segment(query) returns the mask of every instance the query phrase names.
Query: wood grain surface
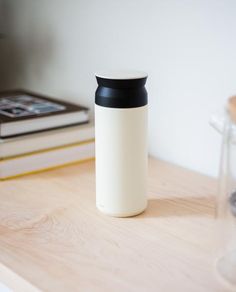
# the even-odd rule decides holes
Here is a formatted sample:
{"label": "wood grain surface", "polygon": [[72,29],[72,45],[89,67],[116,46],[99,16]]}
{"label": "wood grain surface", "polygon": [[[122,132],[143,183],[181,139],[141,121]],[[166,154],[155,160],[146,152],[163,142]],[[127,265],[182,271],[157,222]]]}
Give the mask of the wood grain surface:
{"label": "wood grain surface", "polygon": [[130,292],[149,291],[212,292],[229,291],[217,278],[214,268],[214,252],[216,244],[216,223],[214,217],[214,201],[216,190],[216,181],[205,176],[150,158],[149,169],[149,202],[147,210],[141,215],[130,218],[114,218],[105,216],[97,211],[95,205],[95,183],[94,162],[89,162],[39,174],[2,182],[0,184],[0,280],[15,291],[34,291],[71,292],[76,291],[89,292],[124,291]]}

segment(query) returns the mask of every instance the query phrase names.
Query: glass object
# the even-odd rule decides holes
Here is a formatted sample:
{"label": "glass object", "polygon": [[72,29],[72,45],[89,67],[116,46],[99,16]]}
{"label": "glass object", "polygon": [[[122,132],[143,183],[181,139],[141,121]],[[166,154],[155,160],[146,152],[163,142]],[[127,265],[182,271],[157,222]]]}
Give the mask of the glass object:
{"label": "glass object", "polygon": [[220,246],[218,252],[216,264],[217,270],[222,277],[225,280],[236,288],[236,96],[229,99],[227,109],[223,115],[219,116],[214,116],[211,120],[211,124],[216,130],[222,134],[222,146],[220,170],[219,183],[219,194],[217,204],[217,217],[220,230]]}

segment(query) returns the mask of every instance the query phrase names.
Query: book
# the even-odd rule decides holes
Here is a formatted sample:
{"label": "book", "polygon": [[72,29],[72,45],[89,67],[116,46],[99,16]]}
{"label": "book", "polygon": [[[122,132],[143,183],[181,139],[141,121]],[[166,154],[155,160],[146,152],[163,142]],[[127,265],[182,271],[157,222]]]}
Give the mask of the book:
{"label": "book", "polygon": [[0,139],[0,159],[10,157],[21,155],[26,153],[30,153],[57,147],[81,142],[94,139],[94,126],[92,122],[87,124],[73,126],[57,129],[50,130],[37,133],[30,134],[9,138]]}
{"label": "book", "polygon": [[41,150],[36,153],[27,154],[11,158],[8,158],[0,160],[0,180],[2,180],[24,175],[34,173],[51,169],[88,160],[94,158],[95,154],[95,145],[94,141],[85,141],[76,144],[59,147],[56,149]]}
{"label": "book", "polygon": [[10,91],[4,91],[0,92],[0,137],[8,137],[55,128],[84,123],[89,121],[89,112],[88,108],[82,106],[67,102],[48,97],[35,93],[23,90],[12,90]]}

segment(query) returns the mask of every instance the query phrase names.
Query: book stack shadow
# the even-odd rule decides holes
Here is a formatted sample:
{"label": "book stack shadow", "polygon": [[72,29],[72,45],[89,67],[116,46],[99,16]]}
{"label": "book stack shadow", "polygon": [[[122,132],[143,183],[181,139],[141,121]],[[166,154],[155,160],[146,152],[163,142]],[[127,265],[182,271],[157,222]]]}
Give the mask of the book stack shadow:
{"label": "book stack shadow", "polygon": [[6,179],[51,169],[84,161],[94,158],[95,154],[94,137],[94,125],[89,119],[89,109],[85,107],[71,103],[43,96],[38,94],[23,90],[12,90],[8,91],[0,92],[0,180]]}

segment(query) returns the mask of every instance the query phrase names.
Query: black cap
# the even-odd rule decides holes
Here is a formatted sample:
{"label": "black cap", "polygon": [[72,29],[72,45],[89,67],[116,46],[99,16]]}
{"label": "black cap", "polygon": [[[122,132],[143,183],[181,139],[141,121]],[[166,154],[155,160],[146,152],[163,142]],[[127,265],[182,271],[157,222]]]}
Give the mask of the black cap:
{"label": "black cap", "polygon": [[137,72],[126,71],[122,72],[110,72],[105,74],[103,73],[96,74],[96,77],[98,85],[95,96],[95,103],[100,106],[116,108],[131,108],[144,106],[148,103],[147,96],[147,92],[145,88],[145,84],[147,79],[147,74],[143,72]]}

